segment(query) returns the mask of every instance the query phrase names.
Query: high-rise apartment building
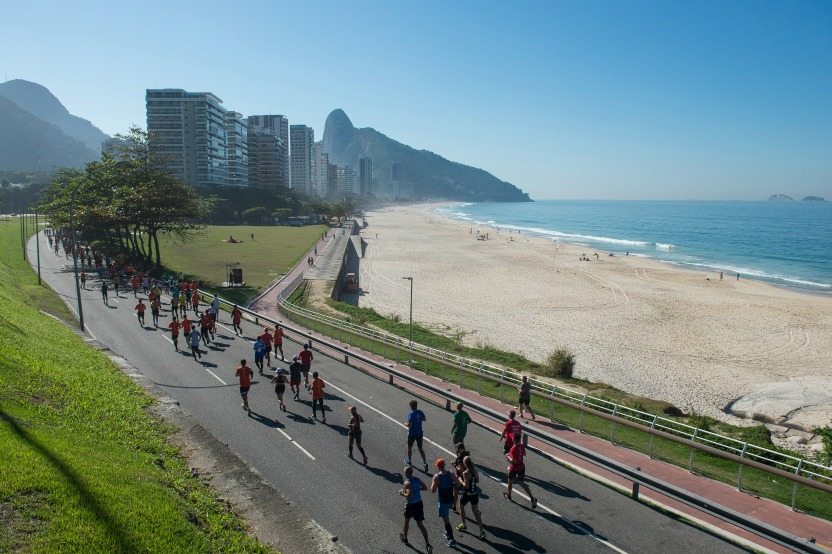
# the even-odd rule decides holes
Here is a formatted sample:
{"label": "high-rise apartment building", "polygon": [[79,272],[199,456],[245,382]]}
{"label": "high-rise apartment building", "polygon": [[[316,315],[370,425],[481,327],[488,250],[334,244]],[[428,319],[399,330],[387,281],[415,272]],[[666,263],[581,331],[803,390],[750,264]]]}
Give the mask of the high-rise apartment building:
{"label": "high-rise apartment building", "polygon": [[225,111],[221,99],[209,92],[193,93],[178,89],[146,89],[147,127],[151,151],[172,175],[189,185],[206,187],[225,185],[228,179]]}
{"label": "high-rise apartment building", "polygon": [[247,117],[248,127],[249,155],[249,179],[251,186],[265,188],[290,187],[289,162],[289,130],[287,118],[281,115],[255,115]]}
{"label": "high-rise apartment building", "polygon": [[373,166],[373,162],[372,158],[366,157],[361,157],[359,160],[359,194],[364,196],[372,193]]}
{"label": "high-rise apartment building", "polygon": [[334,164],[328,163],[327,166],[327,181],[328,185],[327,196],[332,197],[337,196],[340,192],[338,185],[338,166]]}
{"label": "high-rise apartment building", "polygon": [[313,129],[305,125],[290,125],[290,162],[291,188],[296,189],[307,194],[312,194],[312,159],[314,140],[314,133]]}
{"label": "high-rise apartment building", "polygon": [[329,193],[328,171],[329,161],[328,153],[324,152],[322,142],[319,141],[314,144],[313,151],[313,158],[312,169],[313,175],[312,184],[312,188],[316,195],[320,197],[326,197]]}
{"label": "high-rise apartment building", "polygon": [[240,113],[232,111],[228,111],[225,115],[226,133],[226,154],[228,169],[228,177],[227,184],[234,186],[249,186],[249,181],[247,124]]}
{"label": "high-rise apartment building", "polygon": [[337,171],[337,179],[339,194],[346,195],[353,195],[357,194],[357,176],[355,171],[353,168],[346,166],[338,166]]}

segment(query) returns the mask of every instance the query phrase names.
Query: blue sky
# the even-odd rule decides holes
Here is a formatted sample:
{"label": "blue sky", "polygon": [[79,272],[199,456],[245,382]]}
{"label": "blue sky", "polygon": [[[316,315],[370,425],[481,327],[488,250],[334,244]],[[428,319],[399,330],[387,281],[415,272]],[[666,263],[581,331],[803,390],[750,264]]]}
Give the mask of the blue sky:
{"label": "blue sky", "polygon": [[62,2],[0,0],[0,76],[35,81],[47,86],[75,114],[89,119],[108,133],[124,131],[132,123],[144,124],[144,89],[168,87],[215,92],[228,108],[245,113],[284,113],[293,122],[311,125],[320,139],[328,112],[342,107],[357,127],[371,126],[400,141],[488,171],[528,191],[534,199],[763,199],[773,193],[832,196],[832,1],[588,2],[334,2],[214,1]]}

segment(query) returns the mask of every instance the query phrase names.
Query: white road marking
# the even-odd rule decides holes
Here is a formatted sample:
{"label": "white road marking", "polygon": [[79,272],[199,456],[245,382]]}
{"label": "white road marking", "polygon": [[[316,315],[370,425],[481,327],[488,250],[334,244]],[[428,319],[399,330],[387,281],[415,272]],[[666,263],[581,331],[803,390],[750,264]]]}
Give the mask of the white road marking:
{"label": "white road marking", "polygon": [[313,460],[316,458],[312,455],[296,441],[284,431],[278,428],[277,430],[308,457]]}
{"label": "white road marking", "polygon": [[[206,371],[224,385],[228,384],[208,368],[204,366],[202,366],[205,371]],[[160,335],[162,338],[173,344],[173,343],[172,339],[162,332]]]}
{"label": "white road marking", "polygon": [[[602,538],[588,531],[584,528],[576,524],[566,517],[541,503],[538,502],[537,507],[559,518],[575,529],[615,551],[621,554],[627,554],[627,552],[621,549]],[[327,382],[328,386],[338,391],[403,428],[407,428],[406,425],[364,401],[337,386]],[[452,456],[456,455],[446,448],[425,437],[424,441],[431,444],[440,450]],[[507,483],[503,483],[500,479],[481,469],[480,471],[493,480],[507,488]],[[530,501],[531,499],[523,493],[513,490],[512,493]]]}

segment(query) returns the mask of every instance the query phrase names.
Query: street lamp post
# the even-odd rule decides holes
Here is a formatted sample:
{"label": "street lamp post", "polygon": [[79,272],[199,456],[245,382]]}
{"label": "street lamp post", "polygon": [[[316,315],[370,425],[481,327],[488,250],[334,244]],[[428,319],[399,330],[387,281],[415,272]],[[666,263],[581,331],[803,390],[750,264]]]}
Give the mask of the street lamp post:
{"label": "street lamp post", "polygon": [[40,256],[39,249],[39,231],[38,210],[39,209],[35,208],[35,227],[36,249],[37,264],[38,280],[38,286],[42,285],[41,274]]}
{"label": "street lamp post", "polygon": [[413,345],[413,333],[412,335],[413,327],[413,277],[412,276],[408,277],[403,277],[404,280],[408,280],[410,283],[410,297],[409,330],[409,359],[411,367],[413,363],[412,353]]}
{"label": "street lamp post", "polygon": [[71,245],[73,261],[78,313],[81,332],[84,332],[84,321],[81,297],[78,271],[77,256],[77,239],[75,227],[74,212],[76,188],[71,192],[70,203],[70,221],[72,241]]}

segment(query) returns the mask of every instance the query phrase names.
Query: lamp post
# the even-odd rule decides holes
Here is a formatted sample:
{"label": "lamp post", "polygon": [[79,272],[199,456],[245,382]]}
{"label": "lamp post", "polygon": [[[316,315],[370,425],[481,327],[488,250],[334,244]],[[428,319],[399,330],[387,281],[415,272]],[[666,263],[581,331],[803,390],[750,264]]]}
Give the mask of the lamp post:
{"label": "lamp post", "polygon": [[413,277],[412,276],[408,277],[403,277],[404,280],[408,280],[410,283],[410,293],[409,328],[409,361],[412,368],[413,359],[412,357],[413,337],[412,333],[413,327]]}
{"label": "lamp post", "polygon": [[77,256],[77,239],[75,227],[74,211],[75,203],[75,196],[78,190],[76,186],[73,190],[70,197],[70,221],[72,242],[71,246],[73,261],[78,313],[81,332],[84,332],[84,321],[81,297],[78,271]]}
{"label": "lamp post", "polygon": [[36,249],[37,264],[38,280],[38,286],[42,285],[41,274],[40,256],[39,249],[39,228],[38,213],[38,209],[36,206],[35,211],[35,227]]}

